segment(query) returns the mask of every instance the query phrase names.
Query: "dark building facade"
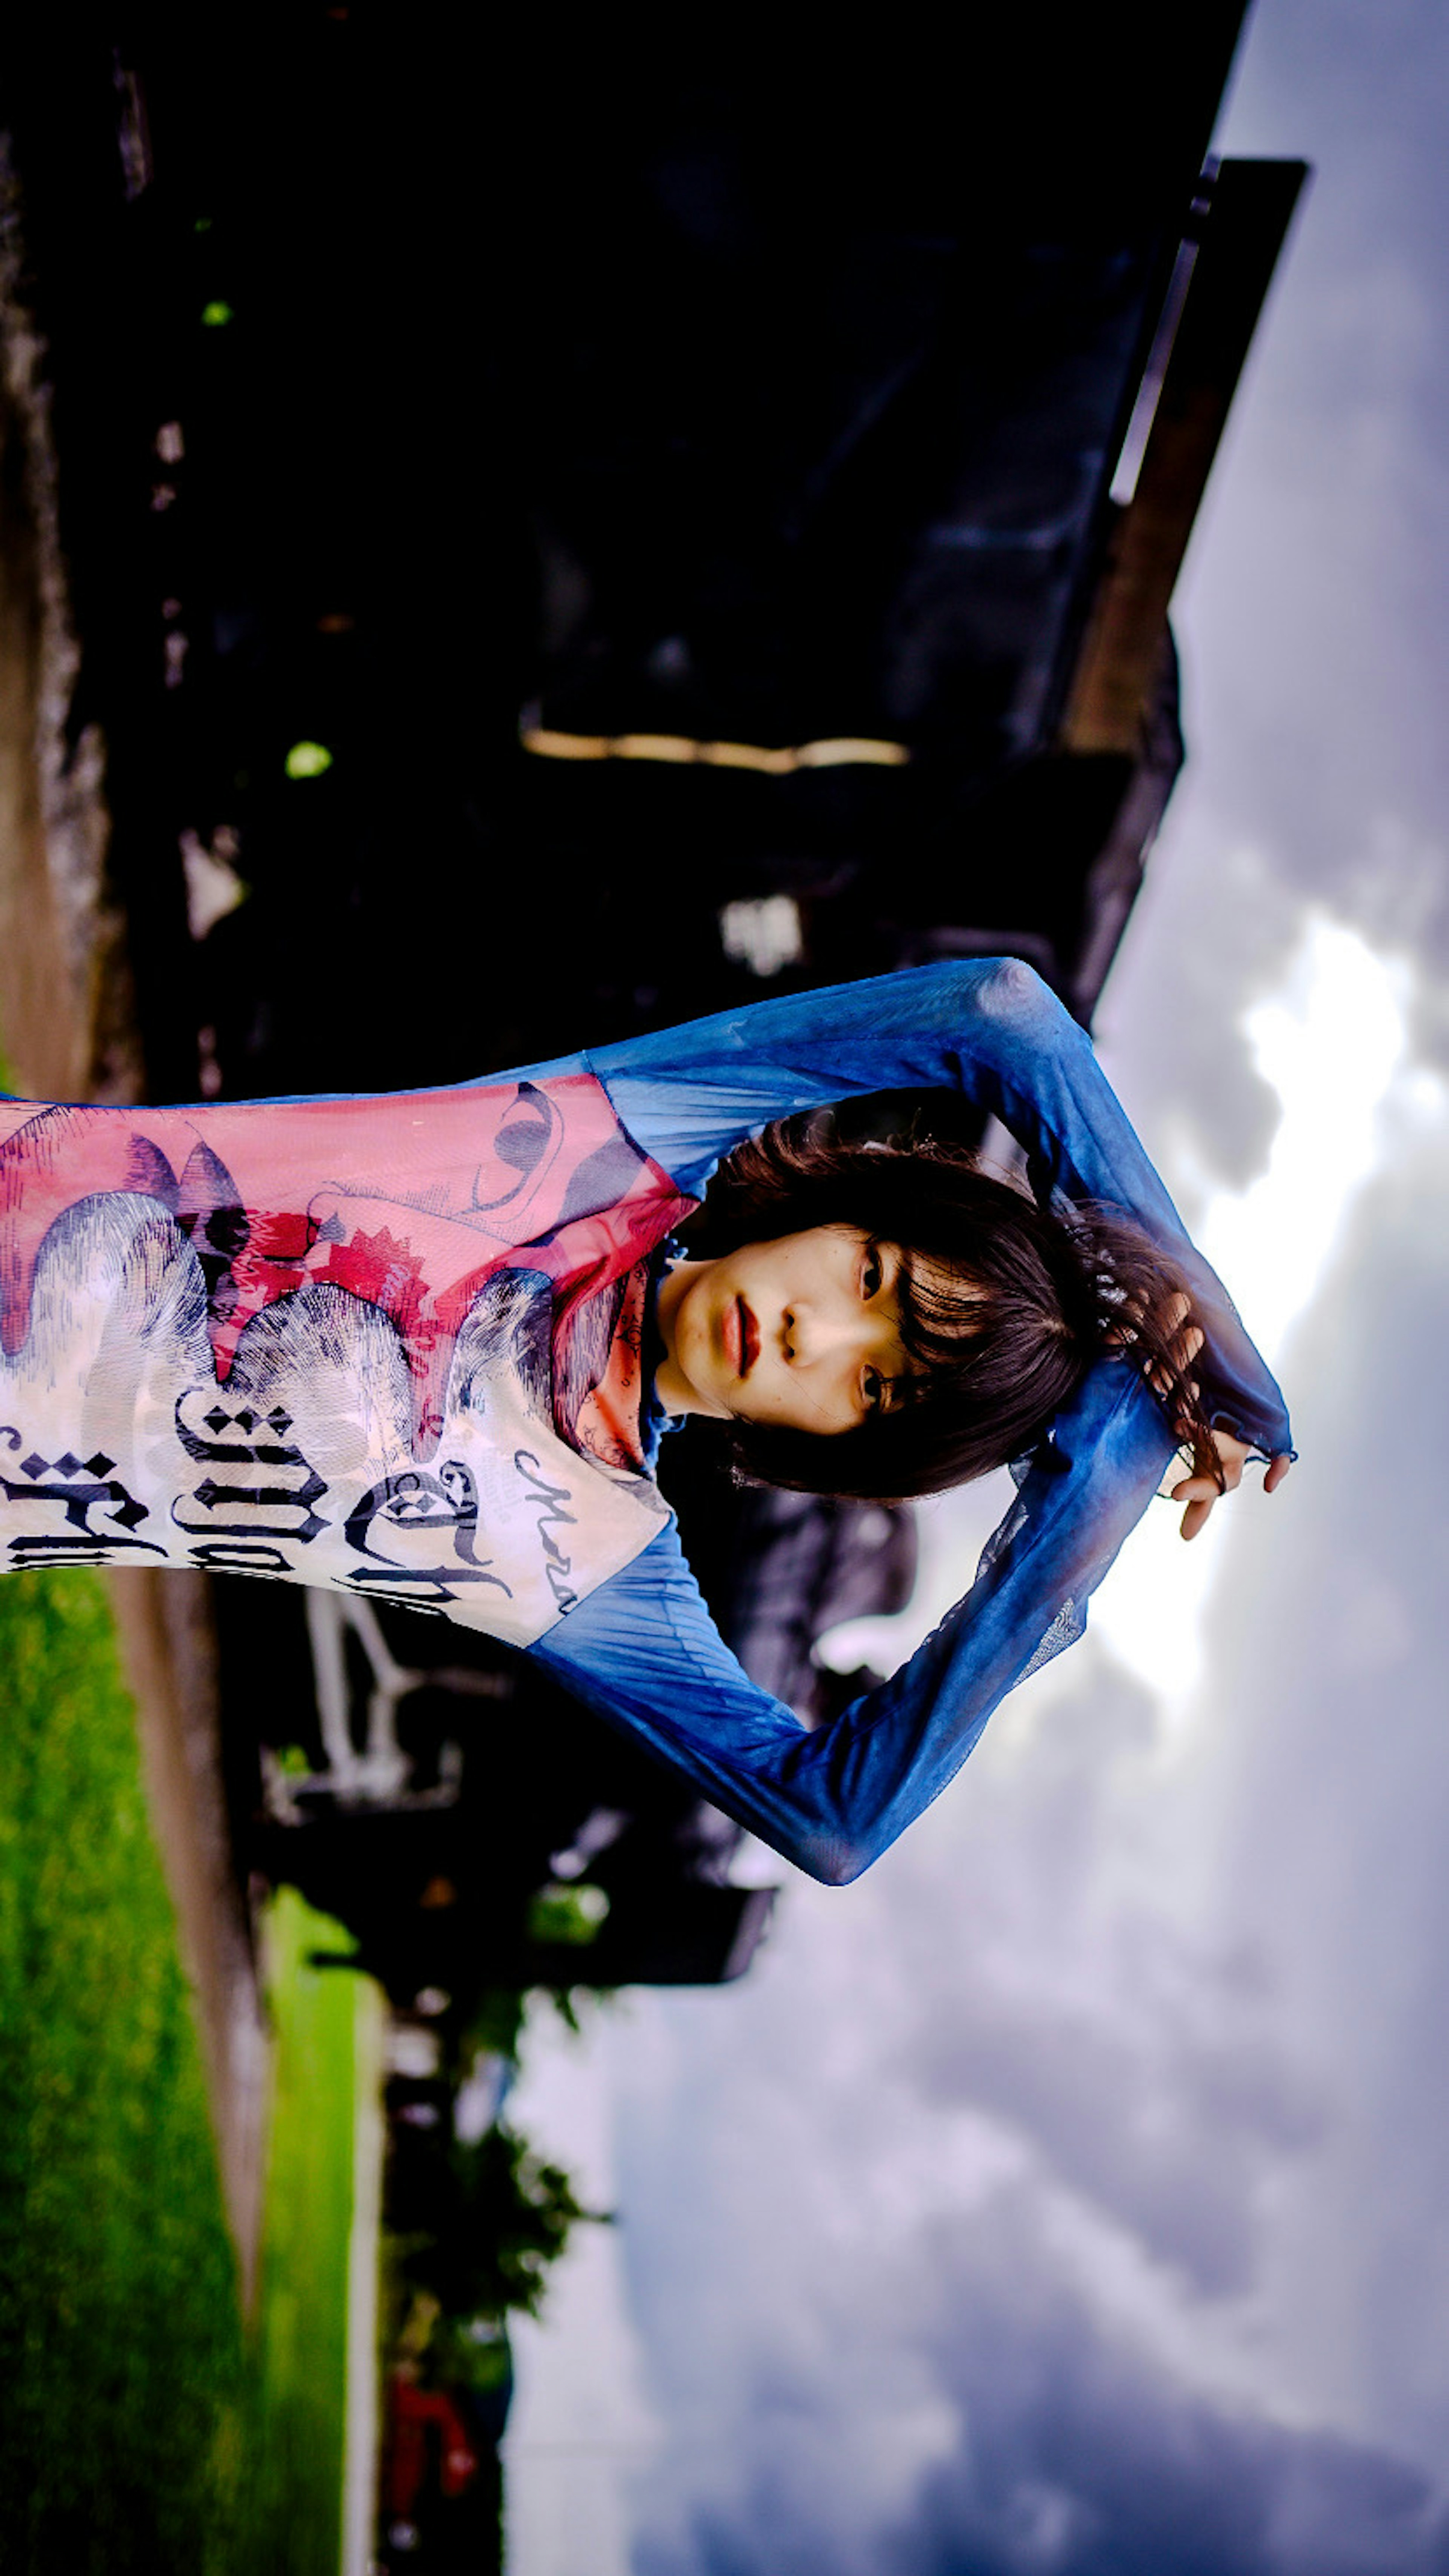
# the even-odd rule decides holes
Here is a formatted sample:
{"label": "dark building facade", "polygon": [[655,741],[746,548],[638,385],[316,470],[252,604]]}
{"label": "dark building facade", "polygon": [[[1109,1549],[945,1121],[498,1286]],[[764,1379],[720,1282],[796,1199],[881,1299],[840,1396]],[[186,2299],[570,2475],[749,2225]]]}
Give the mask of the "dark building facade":
{"label": "dark building facade", "polygon": [[[25,289],[48,347],[61,522],[82,653],[70,729],[104,734],[122,976],[152,1098],[376,1089],[454,1080],[779,991],[964,952],[1023,955],[1089,1023],[1183,755],[1167,604],[1215,446],[1303,174],[1297,165],[1211,165],[1207,152],[1242,10],[1112,14],[1035,10],[907,24],[871,48],[721,49],[714,30],[673,31],[667,54],[617,26],[533,39],[391,9],[297,8],[290,22],[140,10],[12,31],[5,44]],[[686,1795],[479,1642],[386,1622],[398,1668],[441,1675],[395,1700],[396,1763],[361,1771],[327,1743],[303,1604],[236,1588],[216,1602],[242,1862],[297,1877],[348,1921],[392,1985],[564,1974],[528,1931],[528,1902],[598,1815],[622,1819],[588,1864],[611,1903],[589,1963],[598,1979],[738,1972],[764,1915],[723,1883],[729,1853]],[[830,1697],[810,1650],[830,1618],[900,1604],[911,1570],[903,1519],[735,1494],[683,1436],[668,1471],[711,1602],[748,1666],[815,1717]],[[258,1737],[302,1750],[311,1785],[256,1771]],[[344,1721],[361,1747],[374,1688],[356,1669]],[[99,1014],[95,1083],[120,1080]]]}

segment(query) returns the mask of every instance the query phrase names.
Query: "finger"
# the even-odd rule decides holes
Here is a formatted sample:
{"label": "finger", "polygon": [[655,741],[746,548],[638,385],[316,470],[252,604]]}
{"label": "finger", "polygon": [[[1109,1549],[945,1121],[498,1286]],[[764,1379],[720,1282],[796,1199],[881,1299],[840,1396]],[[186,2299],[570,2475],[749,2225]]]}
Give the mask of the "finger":
{"label": "finger", "polygon": [[1193,1501],[1185,1511],[1180,1526],[1180,1535],[1186,1541],[1192,1541],[1207,1523],[1217,1497],[1213,1494],[1212,1498]]}
{"label": "finger", "polygon": [[1189,1499],[1195,1496],[1209,1497],[1215,1500],[1225,1493],[1237,1491],[1242,1479],[1242,1464],[1232,1456],[1219,1459],[1222,1481],[1208,1469],[1195,1467],[1170,1490],[1172,1499]]}
{"label": "finger", "polygon": [[[1166,1395],[1171,1391],[1175,1381],[1183,1376],[1203,1347],[1204,1335],[1200,1327],[1194,1325],[1189,1330],[1175,1334],[1165,1361],[1159,1362],[1150,1369],[1150,1382],[1159,1394]],[[1177,1312],[1166,1319],[1170,1330],[1181,1317]],[[1174,1302],[1175,1309],[1181,1309],[1186,1302],[1180,1298]],[[1193,1386],[1192,1395],[1196,1400],[1197,1389]]]}
{"label": "finger", "polygon": [[1168,1334],[1174,1364],[1186,1367],[1202,1348],[1204,1337],[1201,1328],[1194,1324],[1185,1330],[1173,1330]]}
{"label": "finger", "polygon": [[1264,1492],[1271,1494],[1284,1482],[1294,1462],[1290,1454],[1281,1453],[1273,1458],[1264,1478]]}
{"label": "finger", "polygon": [[1196,1340],[1186,1333],[1186,1339],[1176,1343],[1168,1356],[1168,1363],[1160,1363],[1152,1375],[1152,1384],[1162,1397],[1175,1386],[1180,1386],[1201,1348],[1201,1334],[1196,1334]]}
{"label": "finger", "polygon": [[1195,1403],[1199,1390],[1197,1382],[1186,1379],[1186,1372],[1195,1353],[1189,1350],[1181,1350],[1173,1356],[1171,1366],[1161,1362],[1149,1368],[1149,1381],[1157,1393],[1165,1396],[1181,1387]]}
{"label": "finger", "polygon": [[1172,1500],[1190,1500],[1199,1497],[1216,1501],[1225,1493],[1236,1491],[1241,1479],[1240,1474],[1226,1468],[1222,1485],[1209,1473],[1192,1472],[1168,1490]]}
{"label": "finger", "polygon": [[[1120,1310],[1121,1321],[1107,1338],[1119,1342],[1129,1342],[1137,1338],[1148,1310],[1140,1299],[1130,1298],[1125,1300]],[[1169,1341],[1177,1334],[1190,1313],[1190,1303],[1186,1295],[1180,1292],[1175,1294],[1160,1311],[1157,1319],[1164,1340]]]}

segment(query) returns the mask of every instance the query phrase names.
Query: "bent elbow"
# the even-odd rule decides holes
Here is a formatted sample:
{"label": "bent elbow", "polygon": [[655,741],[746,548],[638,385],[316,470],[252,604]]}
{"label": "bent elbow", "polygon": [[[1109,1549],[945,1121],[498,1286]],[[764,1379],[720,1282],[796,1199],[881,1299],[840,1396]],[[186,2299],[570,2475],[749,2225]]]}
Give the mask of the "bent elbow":
{"label": "bent elbow", "polygon": [[852,1843],[837,1835],[811,1839],[807,1845],[798,1848],[790,1855],[797,1865],[820,1884],[835,1887],[845,1887],[860,1877],[876,1856],[873,1848]]}
{"label": "bent elbow", "polygon": [[1056,1024],[1069,1016],[1055,995],[1034,968],[1018,957],[1004,957],[994,962],[977,995],[979,1008],[1015,1029],[1022,1030]]}

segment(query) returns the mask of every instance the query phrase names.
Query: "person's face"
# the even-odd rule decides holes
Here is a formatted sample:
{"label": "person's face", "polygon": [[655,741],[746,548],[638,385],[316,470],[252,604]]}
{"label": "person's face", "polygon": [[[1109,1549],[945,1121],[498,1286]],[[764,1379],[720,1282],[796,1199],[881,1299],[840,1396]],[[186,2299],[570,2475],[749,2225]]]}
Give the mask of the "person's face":
{"label": "person's face", "polygon": [[679,1264],[660,1291],[659,1322],[666,1353],[655,1384],[665,1408],[832,1436],[853,1430],[896,1401],[910,1366],[900,1338],[901,1251],[850,1227],[831,1225],[747,1246],[712,1260]]}

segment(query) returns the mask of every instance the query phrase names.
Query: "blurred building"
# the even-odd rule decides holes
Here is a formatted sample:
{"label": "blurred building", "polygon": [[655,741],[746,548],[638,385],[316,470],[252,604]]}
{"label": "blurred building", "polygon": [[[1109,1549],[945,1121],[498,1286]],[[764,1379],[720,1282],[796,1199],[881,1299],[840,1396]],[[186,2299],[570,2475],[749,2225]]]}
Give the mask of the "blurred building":
{"label": "blurred building", "polygon": [[[1,39],[26,292],[48,345],[60,513],[81,650],[70,728],[104,731],[114,896],[130,934],[110,1012],[138,1026],[152,1098],[378,1089],[452,1080],[776,992],[951,954],[1017,953],[1089,1024],[1183,757],[1169,598],[1303,174],[1300,164],[1213,163],[1207,149],[1243,12],[1213,0],[1192,12],[1055,10],[921,17],[862,47],[751,49],[675,27],[665,54],[616,24],[537,37],[390,8],[298,8],[290,21],[141,9],[32,20]],[[217,1600],[239,1840],[251,1861],[305,1879],[375,1953],[393,1907],[389,1983],[438,1982],[450,1943],[519,1975],[541,1972],[527,1907],[593,1814],[630,1819],[589,1863],[611,1906],[589,1955],[598,1978],[735,1971],[760,1931],[685,1793],[475,1641],[387,1634],[398,1668],[488,1672],[498,1690],[438,1681],[402,1694],[398,1763],[344,1786],[323,1734],[304,1604],[284,1589]],[[829,1620],[900,1603],[912,1544],[901,1516],[734,1494],[683,1436],[668,1470],[707,1593],[747,1666],[812,1717],[829,1699],[811,1649]],[[312,1774],[305,1797],[274,1767],[260,1824],[256,1735]],[[358,1676],[347,1724],[364,1744],[369,1696]],[[521,1817],[512,1863],[489,1815]]]}

